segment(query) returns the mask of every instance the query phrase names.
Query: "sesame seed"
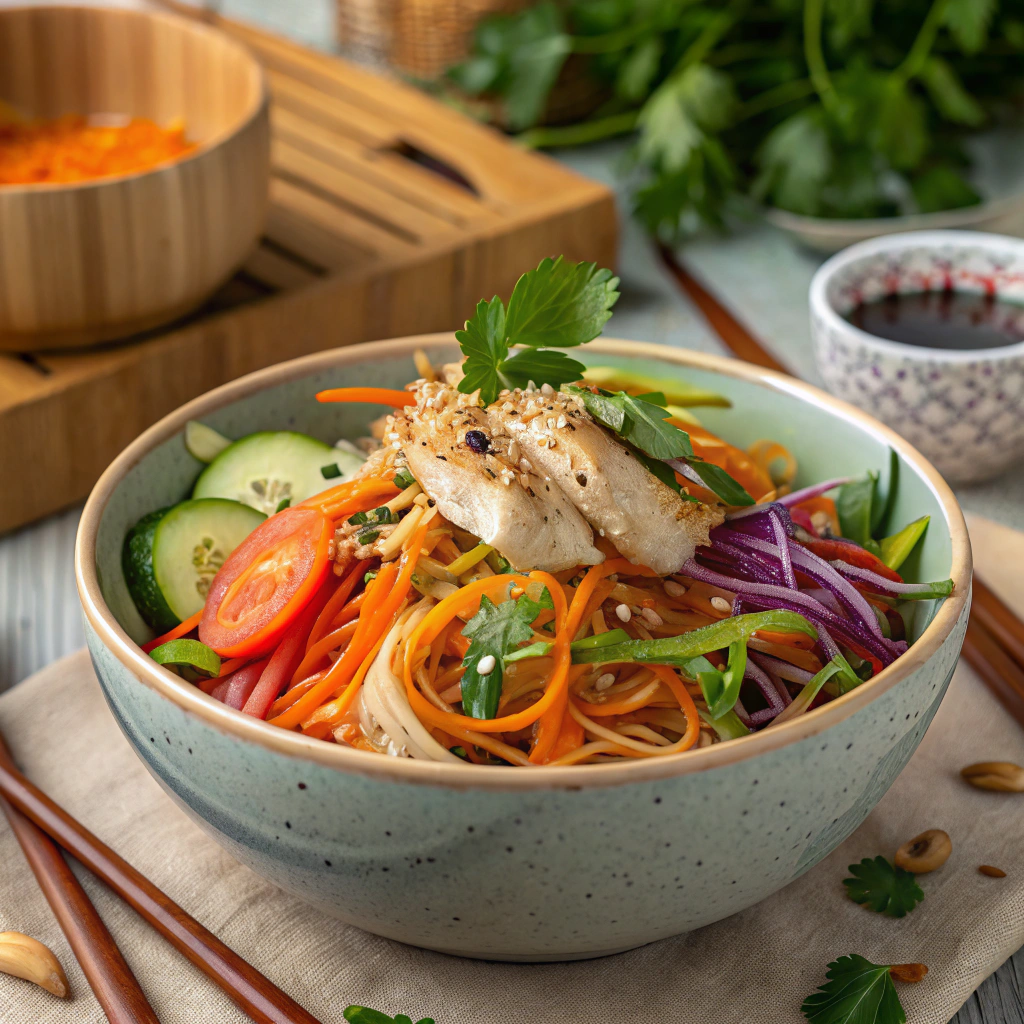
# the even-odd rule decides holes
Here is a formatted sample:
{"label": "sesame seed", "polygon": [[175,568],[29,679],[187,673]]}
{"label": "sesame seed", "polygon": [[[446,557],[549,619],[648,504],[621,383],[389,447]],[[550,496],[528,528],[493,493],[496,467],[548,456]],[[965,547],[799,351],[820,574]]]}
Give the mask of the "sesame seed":
{"label": "sesame seed", "polygon": [[642,616],[648,624],[655,627],[663,625],[664,621],[660,615],[652,609],[644,607],[641,612]]}
{"label": "sesame seed", "polygon": [[710,598],[710,602],[713,608],[721,612],[728,612],[732,609],[730,603],[725,599],[717,595]]}
{"label": "sesame seed", "polygon": [[496,666],[496,658],[492,655],[486,655],[477,662],[477,672],[481,675],[488,675],[493,672]]}
{"label": "sesame seed", "polygon": [[562,428],[566,427],[567,423],[567,419],[564,415],[560,415],[557,420],[556,423],[557,428]]}
{"label": "sesame seed", "polygon": [[682,597],[686,592],[686,587],[673,580],[666,580],[663,585],[667,594],[672,597]]}
{"label": "sesame seed", "polygon": [[624,623],[629,622],[632,616],[630,608],[625,604],[620,604],[615,607],[615,612],[618,619]]}
{"label": "sesame seed", "polygon": [[610,673],[604,673],[595,681],[594,688],[598,691],[604,691],[614,684],[615,680],[614,674]]}

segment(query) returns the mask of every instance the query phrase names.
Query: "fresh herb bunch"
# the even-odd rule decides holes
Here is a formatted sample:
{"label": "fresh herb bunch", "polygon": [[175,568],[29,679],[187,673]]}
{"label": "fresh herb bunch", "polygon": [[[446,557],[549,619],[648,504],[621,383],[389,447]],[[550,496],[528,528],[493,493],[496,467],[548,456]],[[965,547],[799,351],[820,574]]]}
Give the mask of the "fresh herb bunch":
{"label": "fresh herb bunch", "polygon": [[[1009,109],[1024,84],[1024,2],[1020,0],[904,0],[900,5],[850,0],[545,0],[517,14],[488,17],[477,26],[471,55],[447,75],[463,94],[499,100],[504,123],[528,145],[539,147],[575,145],[636,132],[632,161],[635,211],[650,230],[669,239],[702,222],[720,225],[737,196],[801,214],[834,218],[861,218],[950,209],[975,204],[980,198],[966,178],[965,136]],[[559,127],[539,127],[551,93],[570,58],[591,80],[602,102],[588,119]]]}

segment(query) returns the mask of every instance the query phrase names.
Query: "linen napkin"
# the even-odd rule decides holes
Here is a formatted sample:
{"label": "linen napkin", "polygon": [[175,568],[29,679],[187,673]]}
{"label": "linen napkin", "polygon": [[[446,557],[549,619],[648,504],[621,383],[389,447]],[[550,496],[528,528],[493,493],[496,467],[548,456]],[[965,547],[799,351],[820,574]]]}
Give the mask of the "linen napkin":
{"label": "linen napkin", "polygon": [[[939,713],[910,764],[860,829],[818,867],[759,905],[713,926],[609,958],[564,964],[499,964],[464,960],[408,947],[340,924],[258,878],[199,831],[156,786],[109,716],[84,651],[56,663],[0,698],[0,723],[25,773],[221,938],[327,1024],[340,1024],[345,1005],[356,1003],[447,1024],[595,1024],[611,1020],[797,1024],[801,1000],[823,982],[828,961],[856,952],[878,963],[924,962],[931,969],[924,982],[899,988],[911,1024],[946,1024],[976,986],[1024,942],[1024,797],[975,791],[958,776],[962,766],[987,759],[1024,763],[1024,731],[1007,715],[966,665],[959,666]],[[74,995],[64,1002],[23,981],[0,975],[0,1020],[14,1024],[89,1024],[105,1020],[10,833],[0,821],[0,930],[20,930],[50,945],[65,966]],[[229,1000],[88,873],[78,869],[84,883],[164,1024],[231,1024],[248,1020]],[[890,857],[901,843],[928,828],[943,828],[952,836],[953,853],[941,870],[918,878],[926,899],[905,919],[891,920],[850,902],[841,884],[847,865],[880,854]],[[976,517],[970,523],[979,572],[1003,598],[1024,613],[1024,535]],[[998,865],[1008,876],[997,880],[978,873],[980,864]]]}

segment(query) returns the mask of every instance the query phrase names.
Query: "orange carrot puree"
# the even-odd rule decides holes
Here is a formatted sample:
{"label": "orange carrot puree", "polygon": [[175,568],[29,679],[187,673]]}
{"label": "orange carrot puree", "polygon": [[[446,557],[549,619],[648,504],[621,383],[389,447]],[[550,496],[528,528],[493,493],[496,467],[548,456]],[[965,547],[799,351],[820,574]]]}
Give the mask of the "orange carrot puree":
{"label": "orange carrot puree", "polygon": [[162,128],[148,119],[133,118],[122,126],[110,126],[93,123],[80,115],[68,115],[47,121],[0,121],[0,184],[66,183],[139,172],[179,158],[195,149],[195,144],[188,142],[182,126]]}

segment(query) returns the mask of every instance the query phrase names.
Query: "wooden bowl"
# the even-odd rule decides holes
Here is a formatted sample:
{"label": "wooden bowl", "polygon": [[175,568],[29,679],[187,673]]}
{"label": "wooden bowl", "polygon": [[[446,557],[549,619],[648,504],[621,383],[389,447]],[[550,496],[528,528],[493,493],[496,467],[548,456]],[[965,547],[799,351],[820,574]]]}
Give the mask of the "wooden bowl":
{"label": "wooden bowl", "polygon": [[256,243],[265,221],[269,181],[268,97],[260,65],[242,46],[210,27],[171,15],[128,10],[74,7],[0,8],[0,99],[26,117],[52,118],[64,114],[123,114],[149,118],[162,125],[181,118],[189,140],[200,143],[187,157],[143,172],[70,184],[0,185],[0,349],[27,350],[84,345],[132,335],[176,318],[199,305],[231,275]]}

